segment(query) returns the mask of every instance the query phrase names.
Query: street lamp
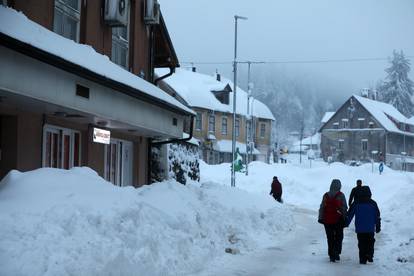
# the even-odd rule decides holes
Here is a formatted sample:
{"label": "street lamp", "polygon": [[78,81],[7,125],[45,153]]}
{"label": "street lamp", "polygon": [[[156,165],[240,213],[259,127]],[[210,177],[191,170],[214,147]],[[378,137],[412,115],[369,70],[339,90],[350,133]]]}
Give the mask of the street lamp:
{"label": "street lamp", "polygon": [[233,79],[233,116],[232,137],[232,160],[231,181],[231,186],[235,188],[235,166],[234,161],[235,161],[236,139],[236,130],[235,126],[236,120],[236,101],[237,79],[237,25],[238,19],[245,20],[247,20],[247,17],[245,17],[236,15],[234,16],[235,22],[235,32],[234,51],[233,72],[234,72]]}

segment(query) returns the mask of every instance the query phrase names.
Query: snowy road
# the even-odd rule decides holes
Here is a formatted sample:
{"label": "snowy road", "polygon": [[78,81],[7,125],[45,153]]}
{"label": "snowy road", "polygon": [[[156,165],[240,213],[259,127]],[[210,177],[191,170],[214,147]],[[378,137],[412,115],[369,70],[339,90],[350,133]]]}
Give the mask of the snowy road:
{"label": "snowy road", "polygon": [[[222,275],[248,276],[295,275],[345,275],[349,276],[356,275],[394,275],[391,270],[382,264],[378,257],[374,257],[374,263],[363,266],[359,264],[357,243],[356,236],[352,228],[345,230],[342,256],[340,263],[330,263],[327,254],[327,248],[324,229],[322,225],[316,223],[317,212],[292,207],[297,225],[296,233],[289,239],[276,246],[270,246],[262,250],[246,254],[234,255],[227,255],[223,258],[214,262],[210,265],[208,269],[199,274],[199,276]],[[382,234],[377,236],[376,248],[380,250],[383,238]]]}

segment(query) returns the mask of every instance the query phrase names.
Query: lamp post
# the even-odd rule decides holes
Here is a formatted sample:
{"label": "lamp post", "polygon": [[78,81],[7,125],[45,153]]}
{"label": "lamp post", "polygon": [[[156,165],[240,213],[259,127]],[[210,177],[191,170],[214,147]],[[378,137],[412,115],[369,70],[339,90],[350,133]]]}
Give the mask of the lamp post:
{"label": "lamp post", "polygon": [[231,180],[231,186],[235,188],[235,163],[234,165],[235,160],[236,140],[236,130],[235,126],[236,120],[236,101],[237,79],[237,27],[238,19],[245,20],[247,20],[247,17],[245,17],[236,15],[234,16],[235,22],[235,32],[234,51],[233,72],[234,72],[233,79],[233,115],[232,136],[232,159]]}

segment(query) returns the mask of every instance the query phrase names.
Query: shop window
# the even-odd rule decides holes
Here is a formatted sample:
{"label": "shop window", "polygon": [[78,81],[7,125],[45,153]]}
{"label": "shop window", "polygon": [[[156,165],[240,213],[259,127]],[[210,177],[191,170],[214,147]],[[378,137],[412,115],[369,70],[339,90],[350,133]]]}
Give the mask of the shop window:
{"label": "shop window", "polygon": [[74,41],[79,42],[80,14],[80,0],[55,0],[54,15],[54,19],[53,28],[54,32]]}
{"label": "shop window", "polygon": [[64,169],[69,169],[75,166],[80,166],[81,156],[81,137],[80,132],[70,129],[62,128],[48,125],[44,127],[43,134],[43,167],[59,168]]}

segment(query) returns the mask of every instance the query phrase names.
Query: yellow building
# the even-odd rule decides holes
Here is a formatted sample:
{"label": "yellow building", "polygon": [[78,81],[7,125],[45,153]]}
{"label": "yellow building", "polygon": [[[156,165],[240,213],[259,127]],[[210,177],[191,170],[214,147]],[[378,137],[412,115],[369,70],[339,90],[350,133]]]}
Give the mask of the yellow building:
{"label": "yellow building", "polygon": [[[233,83],[217,74],[214,76],[207,75],[182,69],[177,69],[173,75],[165,79],[160,83],[160,87],[193,109],[197,114],[194,124],[194,137],[200,140],[200,152],[204,161],[210,164],[215,164],[231,161],[233,117]],[[263,103],[252,97],[248,98],[248,94],[238,87],[237,91],[236,114],[236,146],[245,159],[246,149],[251,155],[250,160],[257,160],[268,163],[271,149],[271,133],[272,123],[275,119],[268,107]],[[168,72],[164,69],[159,69],[155,72],[159,75],[164,75]],[[251,147],[247,148],[246,144],[251,145]]]}

